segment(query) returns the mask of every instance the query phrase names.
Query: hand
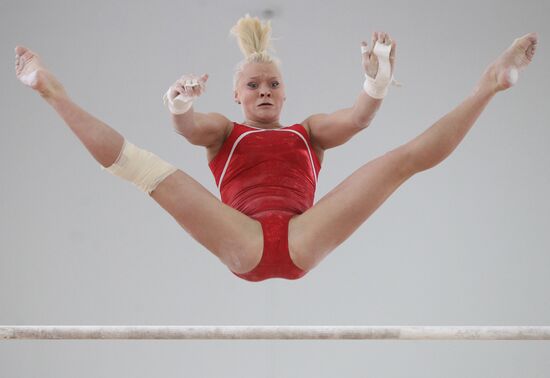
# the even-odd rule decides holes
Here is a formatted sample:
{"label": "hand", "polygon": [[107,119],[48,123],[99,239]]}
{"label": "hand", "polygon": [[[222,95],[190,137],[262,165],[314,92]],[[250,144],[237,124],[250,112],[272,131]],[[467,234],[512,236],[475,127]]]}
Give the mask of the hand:
{"label": "hand", "polygon": [[193,99],[203,94],[206,90],[206,82],[208,78],[208,74],[205,74],[199,77],[193,74],[185,74],[179,79],[170,87],[168,96],[172,101],[178,97],[183,100]]}
{"label": "hand", "polygon": [[[391,68],[391,72],[390,77],[392,77],[394,70],[395,60],[396,46],[396,42],[391,39],[390,35],[384,32],[374,32],[372,35],[372,44],[362,55],[362,63],[366,74],[374,79],[378,71],[378,59],[373,51],[375,46],[376,42],[387,45],[391,45],[391,49],[389,57]],[[362,46],[366,47],[368,46],[366,42],[362,41]]]}

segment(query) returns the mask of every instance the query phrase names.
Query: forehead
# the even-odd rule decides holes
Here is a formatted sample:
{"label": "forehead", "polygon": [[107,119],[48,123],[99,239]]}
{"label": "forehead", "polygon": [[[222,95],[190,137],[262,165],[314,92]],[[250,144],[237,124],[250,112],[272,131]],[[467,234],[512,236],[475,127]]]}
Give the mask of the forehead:
{"label": "forehead", "polygon": [[247,78],[265,79],[269,79],[274,77],[278,78],[281,76],[279,71],[276,65],[272,63],[247,63],[243,68],[242,75]]}

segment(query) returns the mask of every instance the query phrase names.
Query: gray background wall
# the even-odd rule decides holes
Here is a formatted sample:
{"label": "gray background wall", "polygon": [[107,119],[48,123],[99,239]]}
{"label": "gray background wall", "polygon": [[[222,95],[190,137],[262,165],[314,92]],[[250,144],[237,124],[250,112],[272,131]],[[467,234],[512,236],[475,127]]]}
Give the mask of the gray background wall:
{"label": "gray background wall", "polygon": [[[0,1],[1,112],[0,147],[0,324],[81,325],[544,325],[550,324],[550,201],[549,107],[548,98],[550,53],[547,46],[549,3],[545,1],[508,2],[306,1],[156,1]],[[516,38],[534,30],[541,36],[536,59],[513,89],[496,97],[455,152],[444,163],[409,180],[356,232],[311,273],[299,281],[271,280],[256,284],[237,279],[218,260],[182,230],[157,204],[126,182],[104,172],[50,107],[15,78],[13,67],[14,46],[21,43],[39,53],[76,102],[136,143],[178,166],[218,196],[203,148],[191,145],[174,133],[161,97],[168,86],[183,73],[210,73],[207,93],[196,102],[198,112],[221,112],[234,121],[244,121],[239,107],[232,101],[231,80],[234,65],[242,58],[235,39],[228,37],[229,28],[245,13],[261,16],[266,9],[272,9],[275,47],[282,61],[288,96],[281,123],[298,123],[311,114],[351,106],[360,92],[363,80],[359,44],[376,30],[387,30],[398,43],[396,78],[406,86],[392,89],[372,125],[345,145],[326,152],[316,196],[317,200],[366,162],[415,137],[468,96],[484,69]],[[550,368],[549,342],[187,341],[0,341],[0,377],[217,377],[546,377]]]}

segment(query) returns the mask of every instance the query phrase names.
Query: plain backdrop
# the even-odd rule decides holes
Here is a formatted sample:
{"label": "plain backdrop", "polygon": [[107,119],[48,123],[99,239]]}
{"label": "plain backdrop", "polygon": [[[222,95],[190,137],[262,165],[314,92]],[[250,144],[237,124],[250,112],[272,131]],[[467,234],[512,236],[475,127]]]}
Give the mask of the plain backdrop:
{"label": "plain backdrop", "polygon": [[[518,2],[482,1],[230,1],[24,1],[0,0],[0,118],[0,325],[550,325],[550,161],[549,52],[548,45],[550,4],[545,0]],[[453,154],[439,165],[410,179],[356,232],[303,279],[296,281],[276,279],[254,284],[237,278],[154,202],[130,184],[103,171],[50,106],[14,77],[14,47],[19,43],[38,52],[49,69],[55,73],[75,102],[123,134],[126,138],[184,170],[220,198],[202,147],[193,146],[174,132],[161,95],[182,73],[210,74],[207,91],[194,105],[198,112],[220,112],[236,122],[245,120],[232,94],[233,67],[243,57],[229,29],[245,14],[272,17],[274,44],[288,90],[281,121],[284,125],[297,124],[313,113],[328,113],[353,105],[363,86],[360,40],[369,40],[373,31],[386,31],[398,42],[395,78],[405,86],[391,89],[373,123],[346,144],[326,152],[316,193],[316,201],[365,163],[420,134],[469,95],[483,71],[514,39],[536,30],[540,36],[536,58],[511,90],[497,95]],[[550,370],[550,342],[395,341],[0,341],[0,377],[547,377]]]}

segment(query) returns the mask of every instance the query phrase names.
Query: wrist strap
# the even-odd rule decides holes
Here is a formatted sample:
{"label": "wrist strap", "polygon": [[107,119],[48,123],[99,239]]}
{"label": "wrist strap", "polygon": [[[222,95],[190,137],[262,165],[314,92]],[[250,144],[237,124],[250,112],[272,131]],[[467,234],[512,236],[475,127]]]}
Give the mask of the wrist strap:
{"label": "wrist strap", "polygon": [[172,114],[182,114],[188,111],[191,107],[193,103],[194,98],[185,96],[180,94],[173,99],[169,97],[170,88],[163,97],[163,101],[165,106],[167,106]]}

